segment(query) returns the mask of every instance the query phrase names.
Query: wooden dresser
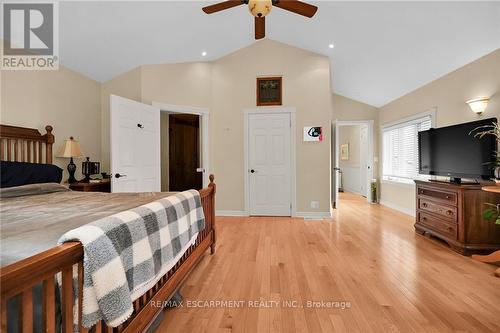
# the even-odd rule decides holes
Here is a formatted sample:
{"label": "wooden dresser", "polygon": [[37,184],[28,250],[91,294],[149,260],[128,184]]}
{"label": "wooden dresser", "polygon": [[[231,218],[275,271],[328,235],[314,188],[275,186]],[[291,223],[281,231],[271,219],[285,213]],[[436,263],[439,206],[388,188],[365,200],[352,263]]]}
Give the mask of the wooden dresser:
{"label": "wooden dresser", "polygon": [[486,207],[484,203],[500,203],[500,194],[481,191],[481,185],[465,185],[425,181],[416,181],[416,219],[415,228],[418,233],[423,234],[427,233],[448,243],[453,250],[465,255],[488,252],[500,249],[500,225],[495,225],[494,221],[483,220],[483,211]]}

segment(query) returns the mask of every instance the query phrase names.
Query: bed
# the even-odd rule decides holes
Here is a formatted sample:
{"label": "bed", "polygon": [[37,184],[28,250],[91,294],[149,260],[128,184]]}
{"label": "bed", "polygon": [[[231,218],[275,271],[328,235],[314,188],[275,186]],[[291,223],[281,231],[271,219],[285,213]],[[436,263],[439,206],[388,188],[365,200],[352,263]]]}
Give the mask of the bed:
{"label": "bed", "polygon": [[[56,332],[56,316],[60,316],[62,324],[61,329],[64,333],[75,331],[73,309],[76,298],[78,302],[77,308],[81,310],[83,279],[83,246],[78,242],[69,242],[57,246],[57,238],[67,231],[84,224],[170,195],[169,193],[93,193],[52,190],[42,195],[2,198],[1,263],[0,279],[1,297],[1,324],[0,331],[6,332],[11,318],[7,312],[7,303],[15,299],[18,313],[15,325],[23,332],[33,332],[34,327],[41,326],[43,332]],[[212,255],[215,251],[215,196],[216,188],[212,174],[208,187],[199,191],[202,206],[205,218],[205,228],[199,232],[194,244],[189,247],[171,269],[151,288],[133,302],[133,315],[118,327],[108,327],[102,320],[90,329],[82,326],[80,313],[78,316],[76,330],[82,332],[146,332],[162,311],[162,307],[154,307],[149,304],[160,304],[171,298],[209,247]],[[52,164],[52,147],[54,140],[51,126],[46,126],[46,134],[42,135],[35,129],[0,125],[0,160],[5,161],[14,161],[47,164]],[[34,313],[35,286],[41,289],[41,324]],[[73,294],[73,267],[77,267],[78,297]],[[57,292],[56,275],[60,275],[60,296]],[[33,217],[36,212],[38,218],[33,222]]]}

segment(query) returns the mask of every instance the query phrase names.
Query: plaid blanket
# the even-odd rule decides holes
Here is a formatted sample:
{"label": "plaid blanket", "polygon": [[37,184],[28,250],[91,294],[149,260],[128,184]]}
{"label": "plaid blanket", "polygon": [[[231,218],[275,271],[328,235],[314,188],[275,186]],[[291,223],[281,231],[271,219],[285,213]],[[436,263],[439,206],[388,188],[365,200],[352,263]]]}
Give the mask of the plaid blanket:
{"label": "plaid blanket", "polygon": [[205,228],[205,220],[198,191],[191,190],[161,199],[142,206],[110,216],[67,232],[59,239],[59,243],[71,241],[80,241],[84,249],[84,267],[82,323],[84,327],[90,327],[100,320],[104,320],[108,326],[115,327],[127,320],[133,312],[133,302],[153,286],[165,274],[172,268],[175,260],[194,242],[199,231]]}

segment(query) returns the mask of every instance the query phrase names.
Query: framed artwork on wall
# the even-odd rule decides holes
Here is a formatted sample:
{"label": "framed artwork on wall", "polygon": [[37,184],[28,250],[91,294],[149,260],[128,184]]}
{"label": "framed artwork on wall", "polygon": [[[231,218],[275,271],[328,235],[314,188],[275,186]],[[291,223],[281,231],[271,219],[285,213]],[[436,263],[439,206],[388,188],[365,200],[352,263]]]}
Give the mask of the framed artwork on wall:
{"label": "framed artwork on wall", "polygon": [[282,105],[282,77],[261,77],[257,79],[257,106],[267,106]]}
{"label": "framed artwork on wall", "polygon": [[303,130],[303,141],[306,142],[318,142],[323,141],[322,127],[304,127]]}
{"label": "framed artwork on wall", "polygon": [[340,156],[341,160],[349,160],[349,145],[347,142],[346,144],[342,144],[340,147]]}

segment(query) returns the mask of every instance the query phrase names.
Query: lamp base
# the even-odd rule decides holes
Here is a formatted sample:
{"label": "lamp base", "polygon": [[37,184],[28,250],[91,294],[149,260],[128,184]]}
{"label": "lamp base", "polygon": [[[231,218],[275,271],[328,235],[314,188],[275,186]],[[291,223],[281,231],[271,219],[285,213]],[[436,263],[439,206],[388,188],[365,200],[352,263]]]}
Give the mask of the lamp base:
{"label": "lamp base", "polygon": [[70,159],[70,163],[68,164],[67,169],[69,174],[68,183],[73,183],[77,182],[76,178],[75,177],[76,166],[73,161],[73,160],[72,156]]}

